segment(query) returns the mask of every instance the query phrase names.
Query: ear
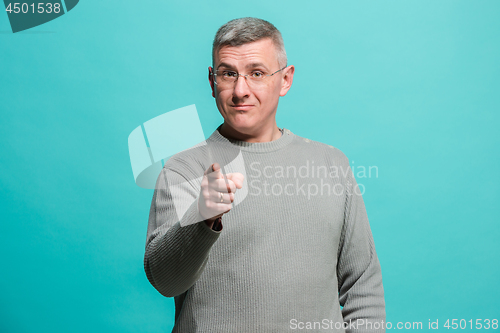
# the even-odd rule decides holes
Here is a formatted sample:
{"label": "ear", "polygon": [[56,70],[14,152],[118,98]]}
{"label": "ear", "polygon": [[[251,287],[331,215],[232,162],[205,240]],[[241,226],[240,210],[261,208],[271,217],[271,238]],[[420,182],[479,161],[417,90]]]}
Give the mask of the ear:
{"label": "ear", "polygon": [[211,87],[212,93],[212,95],[215,99],[215,93],[214,80],[214,76],[212,75],[213,71],[213,68],[209,66],[208,68],[209,72],[209,82]]}
{"label": "ear", "polygon": [[291,87],[293,81],[294,69],[295,69],[293,65],[289,66],[283,70],[284,72],[283,76],[282,77],[282,84],[280,92],[281,97],[285,96]]}

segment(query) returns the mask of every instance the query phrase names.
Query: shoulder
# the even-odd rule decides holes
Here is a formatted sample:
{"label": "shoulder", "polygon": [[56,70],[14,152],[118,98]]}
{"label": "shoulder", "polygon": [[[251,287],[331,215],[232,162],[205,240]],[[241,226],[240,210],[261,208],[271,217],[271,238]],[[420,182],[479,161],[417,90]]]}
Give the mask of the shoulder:
{"label": "shoulder", "polygon": [[173,155],[165,161],[164,168],[165,169],[175,172],[190,179],[200,177],[202,177],[204,173],[213,163],[217,162],[222,167],[230,163],[237,157],[240,152],[238,148],[216,140],[211,139],[213,136],[185,150],[179,152]]}
{"label": "shoulder", "polygon": [[167,171],[174,172],[188,179],[193,179],[202,176],[208,166],[209,158],[208,148],[205,140],[193,146],[175,154],[166,159],[163,167],[163,171]]}
{"label": "shoulder", "polygon": [[349,165],[349,160],[345,154],[338,148],[332,145],[325,143],[309,139],[310,138],[303,137],[293,133],[295,137],[293,143],[296,149],[297,148],[308,152],[308,154],[321,155],[325,156],[332,160],[336,162],[335,164]]}
{"label": "shoulder", "polygon": [[197,160],[202,159],[207,155],[207,143],[205,140],[189,148],[174,154],[167,160],[165,164],[173,164],[178,163],[184,161],[193,161]]}

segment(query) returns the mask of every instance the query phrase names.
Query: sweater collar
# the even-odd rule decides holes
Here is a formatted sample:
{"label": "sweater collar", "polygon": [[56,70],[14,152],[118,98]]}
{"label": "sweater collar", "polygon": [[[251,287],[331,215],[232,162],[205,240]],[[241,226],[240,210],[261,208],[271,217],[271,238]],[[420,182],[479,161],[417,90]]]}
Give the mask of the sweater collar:
{"label": "sweater collar", "polygon": [[221,124],[212,134],[207,140],[207,142],[219,143],[233,147],[237,147],[241,150],[251,152],[257,152],[262,153],[275,151],[283,148],[293,141],[294,135],[289,129],[283,128],[283,134],[277,139],[273,141],[267,142],[249,142],[229,139],[221,135],[219,131]]}

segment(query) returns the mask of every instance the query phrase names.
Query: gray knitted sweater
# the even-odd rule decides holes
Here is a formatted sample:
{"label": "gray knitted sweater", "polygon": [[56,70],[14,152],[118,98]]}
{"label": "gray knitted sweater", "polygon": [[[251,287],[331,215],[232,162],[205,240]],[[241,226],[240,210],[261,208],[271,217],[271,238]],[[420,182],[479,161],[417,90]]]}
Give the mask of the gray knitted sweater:
{"label": "gray knitted sweater", "polygon": [[[283,135],[275,141],[258,143],[229,140],[216,131],[203,143],[173,156],[166,162],[158,179],[151,205],[144,262],[147,279],[165,297],[175,297],[175,324],[173,332],[287,332],[291,331],[328,332],[384,332],[385,306],[381,272],[363,200],[346,157],[340,150],[328,145],[300,137],[285,128]],[[222,231],[214,231],[205,224],[196,206],[203,172],[214,162],[219,162],[224,173],[239,172],[245,175],[243,188],[237,190],[232,210],[222,216]]]}

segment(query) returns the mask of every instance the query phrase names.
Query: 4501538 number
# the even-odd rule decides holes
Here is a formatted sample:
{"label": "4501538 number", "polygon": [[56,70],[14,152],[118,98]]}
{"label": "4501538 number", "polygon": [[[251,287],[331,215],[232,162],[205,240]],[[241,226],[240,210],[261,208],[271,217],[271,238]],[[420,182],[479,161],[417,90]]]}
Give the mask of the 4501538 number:
{"label": "4501538 number", "polygon": [[494,320],[486,319],[476,319],[475,322],[471,319],[472,320],[458,319],[448,319],[443,326],[448,329],[464,329],[468,328],[473,329],[498,329],[499,325],[498,324],[498,319],[492,319]]}
{"label": "4501538 number", "polygon": [[9,3],[7,7],[6,6],[6,11],[10,13],[37,13],[41,14],[46,13],[48,14],[53,13],[60,13],[61,9],[61,3],[38,3],[38,5],[36,8],[34,3],[30,4],[26,3]]}

